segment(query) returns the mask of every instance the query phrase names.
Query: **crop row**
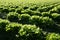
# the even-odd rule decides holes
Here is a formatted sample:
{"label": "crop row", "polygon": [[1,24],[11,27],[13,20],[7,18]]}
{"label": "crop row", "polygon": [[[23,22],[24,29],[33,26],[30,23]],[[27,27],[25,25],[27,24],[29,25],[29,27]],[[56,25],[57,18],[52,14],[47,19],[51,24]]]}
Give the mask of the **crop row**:
{"label": "crop row", "polygon": [[[34,25],[28,25],[26,24],[24,25],[16,23],[10,23],[8,20],[0,19],[0,31],[4,31],[5,30],[8,34],[9,32],[9,36],[11,33],[11,35],[16,37],[17,38],[18,38],[22,40],[22,39],[26,40],[30,39],[30,38],[29,37],[31,37],[31,38],[32,39],[35,39],[35,38],[32,38],[34,37],[35,37],[37,38],[36,39],[36,40],[41,38],[42,34],[41,36],[42,33],[40,29],[41,28],[38,28]],[[12,38],[11,36],[10,38]],[[38,37],[39,37],[39,38],[38,39]],[[9,38],[9,40],[10,40],[10,39]],[[16,39],[15,38],[15,40],[16,40]],[[19,39],[17,39],[17,40],[18,40]],[[34,35],[34,36],[33,36],[33,35]]]}
{"label": "crop row", "polygon": [[[41,29],[38,27],[35,26],[37,25],[26,25],[28,24],[23,25],[18,23],[9,22],[8,20],[0,19],[0,31],[4,31],[5,29],[6,34],[9,34],[10,38],[9,36],[9,40],[13,40],[11,39],[16,40],[56,40],[54,39],[58,40],[56,39],[60,40],[60,34],[56,33],[51,33],[47,34],[47,35],[43,33]],[[12,35],[12,36],[11,37],[11,35]],[[13,37],[13,38],[12,39],[12,37]]]}
{"label": "crop row", "polygon": [[[39,12],[47,12],[54,8],[55,6],[57,9],[59,9],[59,6],[60,4],[59,3],[51,4],[49,6],[48,4],[45,5],[45,4],[44,5],[29,4],[24,6],[24,5],[23,6],[22,5],[14,5],[11,3],[10,4],[9,3],[4,5],[3,4],[0,4],[0,12],[5,12],[8,13],[8,12],[15,12],[15,11],[17,12],[20,13],[21,11],[25,11],[26,13],[27,11],[39,11]],[[26,11],[25,11],[26,10]]]}
{"label": "crop row", "polygon": [[[44,12],[43,11],[42,16],[33,15],[31,16],[28,14],[19,14],[15,12],[10,12],[9,14],[8,12],[6,19],[7,19],[12,22],[16,22],[24,24],[31,24],[42,25],[40,24],[44,25],[42,24],[49,25],[53,25],[55,22],[56,21],[59,22],[60,20],[60,14],[56,13],[49,14],[48,12]],[[49,18],[49,16],[50,16],[50,17]],[[57,20],[58,20],[59,21],[57,21]]]}

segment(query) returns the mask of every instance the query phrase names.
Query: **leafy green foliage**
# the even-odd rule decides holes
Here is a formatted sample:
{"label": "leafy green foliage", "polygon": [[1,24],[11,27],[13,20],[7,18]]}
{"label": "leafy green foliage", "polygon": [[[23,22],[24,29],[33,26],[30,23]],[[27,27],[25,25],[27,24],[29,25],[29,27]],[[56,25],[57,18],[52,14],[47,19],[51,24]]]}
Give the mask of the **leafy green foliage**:
{"label": "leafy green foliage", "polygon": [[31,15],[36,15],[41,16],[41,13],[38,11],[32,11]]}
{"label": "leafy green foliage", "polygon": [[47,9],[49,8],[45,7],[41,7],[37,9],[41,12],[47,12],[48,10]]}
{"label": "leafy green foliage", "polygon": [[60,13],[60,5],[58,5],[57,8]]}
{"label": "leafy green foliage", "polygon": [[30,10],[34,10],[33,11],[37,10],[38,6],[37,5],[33,5],[35,6],[30,7]]}
{"label": "leafy green foliage", "polygon": [[55,33],[50,33],[52,34],[48,34],[46,38],[46,40],[60,40],[60,35]]}
{"label": "leafy green foliage", "polygon": [[9,12],[15,12],[15,8],[9,8]]}
{"label": "leafy green foliage", "polygon": [[[21,39],[26,40],[35,40],[33,39],[38,40],[44,39],[43,38],[42,30],[40,28],[35,26],[36,25],[26,25],[28,24],[24,25],[16,23],[11,23],[7,25],[6,26],[6,31],[10,34],[16,37],[15,40],[17,39],[21,40],[19,39],[23,40]],[[17,38],[17,36],[18,36],[18,37]],[[13,38],[14,40],[14,37]]]}
{"label": "leafy green foliage", "polygon": [[0,19],[0,29],[5,30],[6,24],[7,26],[10,22],[7,20]]}
{"label": "leafy green foliage", "polygon": [[40,24],[42,24],[42,26],[51,25],[51,27],[54,23],[54,22],[51,18],[47,17],[41,17],[39,18],[40,22],[39,20]]}
{"label": "leafy green foliage", "polygon": [[16,23],[11,23],[8,25],[6,25],[6,31],[11,32],[18,32],[18,31],[21,27],[23,25]]}
{"label": "leafy green foliage", "polygon": [[52,13],[54,14],[51,14],[53,19],[58,22],[59,20],[60,22],[60,14],[56,13]]}
{"label": "leafy green foliage", "polygon": [[9,12],[8,8],[4,9],[0,12],[4,13],[4,12],[8,13]]}
{"label": "leafy green foliage", "polygon": [[19,20],[18,15],[18,13],[14,12],[9,12],[7,16],[7,19],[11,21],[17,22]]}
{"label": "leafy green foliage", "polygon": [[[2,0],[0,2],[0,19],[1,17],[0,22],[0,39],[2,40],[2,38],[4,39],[5,40],[60,40],[60,35],[58,34],[55,34],[56,31],[57,32],[59,33],[60,31],[59,32],[60,28],[60,2],[57,2],[55,3],[56,0],[53,1],[55,2],[52,2],[53,0],[50,2],[50,0],[41,0],[43,1],[39,0],[27,0],[29,1],[23,0],[15,0],[9,1],[11,0],[4,0],[6,1]],[[3,38],[4,37],[5,37],[5,33],[6,34],[6,38],[7,39]],[[52,33],[50,32],[55,32],[53,33],[52,34],[48,34],[49,33]],[[3,37],[1,36],[2,33],[3,36]],[[46,34],[47,34],[47,36],[46,38]]]}
{"label": "leafy green foliage", "polygon": [[16,12],[20,14],[22,14],[22,12],[20,12],[24,9],[21,7],[20,7],[16,9]]}
{"label": "leafy green foliage", "polygon": [[38,25],[39,21],[39,16],[34,15],[34,17],[33,15],[30,19],[32,24],[34,24]]}
{"label": "leafy green foliage", "polygon": [[54,19],[58,19],[60,16],[60,14],[56,13],[52,13],[54,14],[51,14]]}
{"label": "leafy green foliage", "polygon": [[20,19],[21,19],[20,22],[23,23],[29,23],[30,15],[28,14],[21,14]]}
{"label": "leafy green foliage", "polygon": [[58,13],[58,11],[57,7],[54,7],[51,11],[50,9],[50,13]]}
{"label": "leafy green foliage", "polygon": [[30,15],[32,15],[31,12],[32,14],[32,10],[29,9],[21,11],[21,13],[25,14],[26,13]]}
{"label": "leafy green foliage", "polygon": [[34,25],[23,25],[21,29],[19,31],[20,36],[25,37],[21,39],[25,40],[41,40],[42,38],[42,32],[38,26],[38,28]]}
{"label": "leafy green foliage", "polygon": [[48,12],[42,12],[41,15],[44,16],[50,16],[50,13]]}

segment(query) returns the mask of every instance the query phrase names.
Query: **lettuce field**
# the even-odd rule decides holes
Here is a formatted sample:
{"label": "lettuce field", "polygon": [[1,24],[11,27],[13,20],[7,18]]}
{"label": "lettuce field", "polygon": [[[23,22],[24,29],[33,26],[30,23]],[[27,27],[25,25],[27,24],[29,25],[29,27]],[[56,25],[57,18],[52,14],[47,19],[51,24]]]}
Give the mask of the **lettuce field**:
{"label": "lettuce field", "polygon": [[60,40],[60,0],[0,0],[0,40]]}

